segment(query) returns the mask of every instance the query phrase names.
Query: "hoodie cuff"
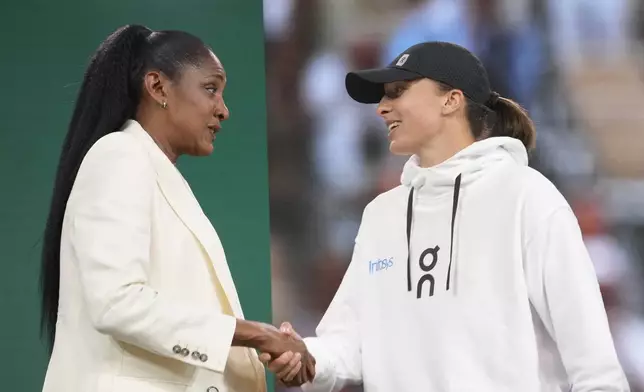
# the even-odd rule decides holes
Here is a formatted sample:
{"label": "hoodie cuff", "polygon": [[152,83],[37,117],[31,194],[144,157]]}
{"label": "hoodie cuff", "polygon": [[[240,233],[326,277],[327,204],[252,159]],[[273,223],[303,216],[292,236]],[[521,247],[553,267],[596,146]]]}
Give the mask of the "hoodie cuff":
{"label": "hoodie cuff", "polygon": [[308,351],[312,354],[316,361],[315,369],[316,375],[310,384],[317,385],[321,385],[330,383],[332,384],[334,376],[334,369],[327,356],[324,348],[318,338],[312,337],[303,339],[307,347]]}

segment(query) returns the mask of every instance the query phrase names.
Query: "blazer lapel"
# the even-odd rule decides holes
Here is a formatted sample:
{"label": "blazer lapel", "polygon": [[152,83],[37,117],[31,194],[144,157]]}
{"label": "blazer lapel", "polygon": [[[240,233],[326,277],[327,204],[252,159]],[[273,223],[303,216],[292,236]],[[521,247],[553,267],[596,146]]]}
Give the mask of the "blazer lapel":
{"label": "blazer lapel", "polygon": [[124,131],[136,135],[145,147],[149,154],[157,173],[157,181],[164,196],[179,217],[193,234],[202,246],[209,258],[216,276],[226,295],[225,300],[236,317],[244,317],[239,301],[235,285],[229,270],[222,244],[214,228],[204,213],[186,181],[177,169],[159,148],[147,132],[135,121],[129,120],[124,127]]}

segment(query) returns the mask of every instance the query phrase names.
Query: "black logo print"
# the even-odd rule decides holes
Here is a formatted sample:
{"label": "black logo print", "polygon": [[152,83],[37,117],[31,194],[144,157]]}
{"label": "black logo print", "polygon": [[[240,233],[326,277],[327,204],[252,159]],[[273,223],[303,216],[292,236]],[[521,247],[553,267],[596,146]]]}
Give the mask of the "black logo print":
{"label": "black logo print", "polygon": [[[417,299],[421,298],[423,284],[428,281],[430,285],[429,290],[429,295],[430,297],[434,295],[434,289],[435,281],[434,277],[430,272],[436,265],[438,261],[438,253],[440,249],[438,245],[433,248],[429,248],[424,251],[421,255],[419,259],[419,265],[422,270],[426,272],[419,280],[417,284]],[[431,254],[432,258],[431,264],[427,265],[425,261],[426,256]]]}

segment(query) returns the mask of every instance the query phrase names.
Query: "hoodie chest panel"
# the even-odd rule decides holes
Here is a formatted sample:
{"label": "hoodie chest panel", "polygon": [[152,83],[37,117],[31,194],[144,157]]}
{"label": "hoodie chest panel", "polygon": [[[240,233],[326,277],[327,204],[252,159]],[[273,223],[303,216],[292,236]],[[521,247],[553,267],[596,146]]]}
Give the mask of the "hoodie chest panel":
{"label": "hoodie chest panel", "polygon": [[[434,369],[433,376],[420,382],[426,386],[431,385],[438,391],[453,385],[456,390],[469,390],[472,384],[497,380],[500,386],[524,382],[533,373],[507,372],[507,361],[513,361],[518,369],[532,369],[534,365],[533,346],[534,338],[531,314],[523,276],[517,198],[512,195],[499,195],[493,184],[463,192],[455,227],[451,287],[446,291],[447,272],[449,265],[451,214],[451,199],[425,206],[421,203],[415,208],[411,252],[412,291],[408,291],[406,270],[407,260],[405,209],[401,207],[394,213],[378,216],[379,230],[369,233],[368,247],[364,250],[362,282],[363,355],[365,379],[375,378],[384,370],[378,365],[382,358],[389,358],[386,371],[397,374],[409,371],[409,361],[399,361],[400,347],[406,347],[419,375],[428,368]],[[368,261],[388,258],[392,259],[392,266],[373,271]],[[425,253],[424,267],[434,265],[428,272],[422,269],[419,262]],[[429,278],[423,279],[424,274],[432,274],[434,286],[432,294]],[[453,369],[463,369],[469,378],[460,378],[461,372]],[[526,356],[516,356],[519,348]],[[420,295],[416,289],[422,280]],[[426,252],[437,247],[437,252]]]}
{"label": "hoodie chest panel", "polygon": [[[481,316],[495,318],[503,325],[505,319],[512,318],[518,309],[528,315],[529,309],[523,271],[517,197],[508,193],[499,194],[497,185],[488,184],[463,191],[455,223],[452,263],[450,268],[451,217],[452,209],[451,197],[426,203],[420,199],[414,208],[410,260],[411,290],[407,288],[407,260],[406,211],[403,205],[387,214],[382,214],[375,219],[378,230],[372,231],[363,258],[363,279],[366,297],[371,305],[367,306],[377,318],[389,314],[402,316],[414,308],[419,318],[440,316],[471,323],[472,319]],[[450,275],[450,289],[447,290],[448,270]]]}
{"label": "hoodie chest panel", "polygon": [[449,264],[450,222],[451,215],[449,200],[444,200],[441,205],[426,208],[422,206],[415,207],[411,241],[411,259],[410,259],[412,290],[408,291],[407,274],[406,206],[401,204],[396,208],[375,217],[371,226],[378,228],[370,232],[368,243],[363,252],[362,268],[363,280],[367,295],[381,303],[386,301],[415,303],[419,295],[424,298],[430,298],[445,290],[446,277]]}
{"label": "hoodie chest panel", "polygon": [[455,279],[456,291],[466,297],[482,297],[489,300],[504,302],[508,296],[527,296],[527,290],[523,268],[521,229],[519,207],[516,199],[510,195],[484,189],[462,205],[462,214],[457,221],[457,234],[454,241]]}
{"label": "hoodie chest panel", "polygon": [[404,234],[404,216],[402,221],[394,215],[383,215],[377,217],[372,227],[378,228],[369,236],[367,246],[365,246],[361,255],[361,272],[367,296],[374,295],[373,290],[378,291],[384,289],[395,290],[397,285],[401,290],[405,288],[407,254],[405,245],[406,241]]}

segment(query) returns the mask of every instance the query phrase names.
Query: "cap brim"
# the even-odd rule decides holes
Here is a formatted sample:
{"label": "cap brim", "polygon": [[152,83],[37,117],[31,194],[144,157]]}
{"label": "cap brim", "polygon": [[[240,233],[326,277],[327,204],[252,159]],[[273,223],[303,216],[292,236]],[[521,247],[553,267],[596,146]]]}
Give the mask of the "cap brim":
{"label": "cap brim", "polygon": [[349,72],[346,76],[345,80],[345,84],[347,92],[352,99],[360,103],[370,104],[379,103],[384,94],[384,84],[399,81],[403,81],[417,79],[421,76],[413,72],[398,68],[379,68],[353,72]]}

